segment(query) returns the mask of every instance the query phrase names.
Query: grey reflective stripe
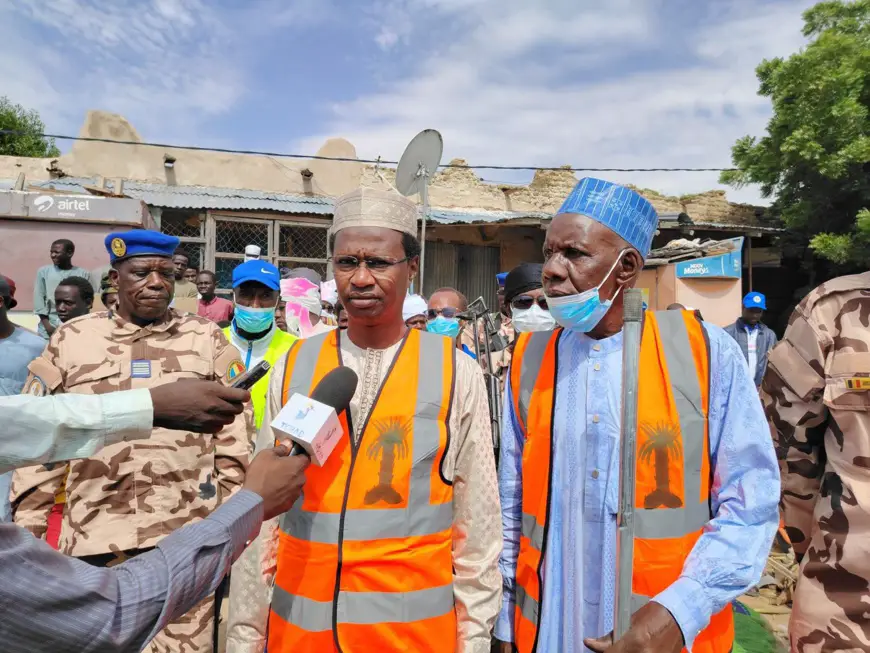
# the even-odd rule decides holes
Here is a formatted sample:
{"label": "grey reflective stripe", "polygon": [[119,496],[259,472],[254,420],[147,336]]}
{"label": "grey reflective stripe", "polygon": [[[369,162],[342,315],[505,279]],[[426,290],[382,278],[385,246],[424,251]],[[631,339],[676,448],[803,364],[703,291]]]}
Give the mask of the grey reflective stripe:
{"label": "grey reflective stripe", "polygon": [[538,551],[543,551],[544,526],[538,524],[535,516],[530,514],[522,513],[522,525],[521,530],[522,534],[530,540],[532,546]]}
{"label": "grey reflective stripe", "polygon": [[[431,479],[434,468],[433,464],[438,452],[441,439],[439,416],[450,400],[450,390],[445,397],[444,377],[451,372],[452,362],[445,354],[442,336],[425,332],[420,332],[417,393],[410,454],[412,463],[408,502],[408,509],[412,512],[430,507]],[[438,532],[445,529],[440,527],[430,532]]]}
{"label": "grey reflective stripe", "polygon": [[285,621],[309,632],[320,632],[332,630],[333,613],[332,601],[322,602],[290,594],[276,584],[273,590],[271,609]]}
{"label": "grey reflective stripe", "polygon": [[517,584],[515,590],[516,604],[523,616],[538,627],[539,603],[527,594],[525,590],[521,585]]}
{"label": "grey reflective stripe", "polygon": [[[409,494],[406,508],[345,510],[343,541],[361,541],[429,535],[451,528],[453,516],[452,503],[430,504],[431,479],[434,462],[440,447],[439,414],[449,398],[444,396],[444,374],[453,372],[453,362],[444,358],[443,337],[421,332],[420,354],[417,364],[420,371],[410,450],[408,454],[413,462],[409,484]],[[300,500],[280,519],[281,530],[296,538],[321,543],[338,544],[341,513],[308,512],[301,509]],[[298,352],[297,367],[303,354],[307,357],[304,363],[314,365],[322,345],[322,340],[315,346]],[[294,369],[290,390],[296,391],[296,370]]]}
{"label": "grey reflective stripe", "polygon": [[299,348],[291,373],[290,382],[287,394],[288,398],[293,394],[298,393],[306,396],[310,394],[315,370],[325,338],[332,332],[328,332],[317,336],[299,341],[293,348]]}
{"label": "grey reflective stripe", "polygon": [[665,539],[679,537],[698,531],[711,519],[710,507],[708,502],[700,502],[696,500],[682,508],[669,509],[665,508],[651,509],[636,509],[635,513],[634,534],[635,538],[644,539]]}
{"label": "grey reflective stripe", "polygon": [[634,613],[638,611],[642,607],[652,599],[643,595],[637,594],[631,594],[631,612]]}
{"label": "grey reflective stripe", "polygon": [[[432,505],[428,504],[410,511],[403,509],[380,509],[346,510],[343,541],[367,541],[388,538],[422,536],[447,530],[452,525],[453,511],[451,503]],[[281,517],[280,526],[283,531],[295,538],[315,542],[337,545],[340,520],[340,513],[311,512],[302,510],[300,506],[301,502],[297,502],[290,510]]]}
{"label": "grey reflective stripe", "polygon": [[521,426],[525,432],[527,428],[527,421],[531,398],[543,361],[548,343],[553,336],[553,332],[531,332],[522,356],[520,375],[520,389],[512,388],[512,392],[518,392],[519,417]]}
{"label": "grey reflective stripe", "polygon": [[701,501],[701,473],[704,453],[705,429],[704,407],[697,371],[685,322],[681,311],[656,312],[664,357],[670,379],[673,396],[679,419],[683,453],[684,508],[638,509],[635,514],[635,538],[656,539],[679,537],[699,530],[711,519],[711,513],[708,501]]}
{"label": "grey reflective stripe", "polygon": [[[450,584],[430,589],[408,592],[339,592],[336,612],[338,624],[369,625],[391,623],[411,623],[445,615],[454,609],[453,585]],[[333,601],[322,602],[291,594],[276,586],[273,593],[272,608],[283,620],[309,632],[321,632],[331,630],[333,625]]]}

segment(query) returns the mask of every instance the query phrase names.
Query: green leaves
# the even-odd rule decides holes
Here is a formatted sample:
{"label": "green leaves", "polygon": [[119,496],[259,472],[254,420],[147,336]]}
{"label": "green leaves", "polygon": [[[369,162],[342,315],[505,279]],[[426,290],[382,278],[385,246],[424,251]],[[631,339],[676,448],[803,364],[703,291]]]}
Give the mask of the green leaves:
{"label": "green leaves", "polygon": [[767,126],[767,135],[759,139],[748,136],[739,139],[732,148],[732,160],[737,170],[723,173],[719,181],[737,187],[750,183],[760,184],[764,193],[775,197],[771,212],[779,215],[787,227],[804,235],[815,254],[837,263],[863,262],[870,246],[870,223],[862,229],[859,218],[870,205],[870,82],[870,0],[830,0],[818,4],[804,13],[804,34],[813,39],[804,50],[788,57],[762,61],[756,69],[760,94],[771,98],[774,113]]}
{"label": "green leaves", "polygon": [[0,134],[0,155],[26,157],[55,157],[61,155],[53,139],[46,139],[40,136],[44,131],[45,127],[38,113],[34,110],[27,110],[20,105],[14,104],[3,95],[0,99],[0,129],[6,129],[25,133],[21,134]]}

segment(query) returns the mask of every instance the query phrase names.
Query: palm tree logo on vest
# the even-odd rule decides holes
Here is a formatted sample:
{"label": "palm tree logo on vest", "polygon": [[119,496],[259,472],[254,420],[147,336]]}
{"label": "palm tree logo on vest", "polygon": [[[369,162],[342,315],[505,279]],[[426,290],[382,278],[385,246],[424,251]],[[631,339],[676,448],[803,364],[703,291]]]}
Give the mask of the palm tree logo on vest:
{"label": "palm tree logo on vest", "polygon": [[410,427],[409,422],[404,422],[399,418],[391,418],[376,422],[374,426],[378,433],[377,438],[366,448],[366,454],[369,459],[374,460],[381,456],[378,483],[366,493],[364,501],[366,505],[373,505],[379,501],[383,501],[391,505],[396,505],[402,503],[402,496],[392,486],[396,459],[405,459],[409,452],[407,437]]}
{"label": "palm tree logo on vest", "polygon": [[681,499],[670,490],[669,462],[671,457],[680,458],[682,453],[679,444],[679,436],[674,426],[665,422],[660,422],[653,426],[641,425],[642,432],[646,435],[646,439],[639,449],[638,455],[641,462],[648,464],[654,458],[655,489],[644,498],[644,509],[654,509],[662,507],[671,508],[682,507],[683,503]]}

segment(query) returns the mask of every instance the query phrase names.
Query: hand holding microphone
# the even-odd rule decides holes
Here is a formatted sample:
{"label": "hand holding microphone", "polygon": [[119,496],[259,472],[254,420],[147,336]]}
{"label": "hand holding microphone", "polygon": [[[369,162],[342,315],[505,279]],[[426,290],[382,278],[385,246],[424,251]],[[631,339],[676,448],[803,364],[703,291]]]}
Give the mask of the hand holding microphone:
{"label": "hand holding microphone", "polygon": [[264,506],[264,519],[268,520],[289,510],[300,496],[305,480],[305,470],[311,462],[306,456],[291,456],[288,447],[280,445],[263,451],[255,456],[248,469],[243,487],[254,492],[263,498]]}

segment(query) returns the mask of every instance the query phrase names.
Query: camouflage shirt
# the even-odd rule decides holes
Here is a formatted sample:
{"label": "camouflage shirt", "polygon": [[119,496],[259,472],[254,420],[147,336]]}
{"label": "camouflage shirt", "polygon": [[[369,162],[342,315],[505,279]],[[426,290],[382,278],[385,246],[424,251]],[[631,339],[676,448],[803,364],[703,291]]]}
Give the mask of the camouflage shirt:
{"label": "camouflage shirt", "polygon": [[795,595],[790,627],[791,650],[803,653],[826,651],[870,651],[870,488],[870,273],[834,279],[813,290],[794,311],[782,342],[772,350],[762,388],[762,396],[780,462],[782,477],[781,507],[786,528],[801,563],[801,573]]}
{"label": "camouflage shirt", "polygon": [[[150,547],[177,528],[208,515],[243,483],[249,450],[254,434],[252,413],[248,410],[216,436],[155,428],[150,439],[110,444],[93,457],[74,461],[66,465],[32,467],[14,472],[12,495],[15,523],[29,529],[36,537],[44,537],[48,516],[65,475],[67,500],[59,543],[61,552],[79,557]],[[36,395],[55,393],[103,394],[117,390],[148,388],[178,379],[189,378],[228,380],[244,369],[238,354],[215,324],[201,317],[171,310],[167,322],[142,328],[104,311],[72,320],[58,328],[41,357],[32,361],[24,392]]]}

